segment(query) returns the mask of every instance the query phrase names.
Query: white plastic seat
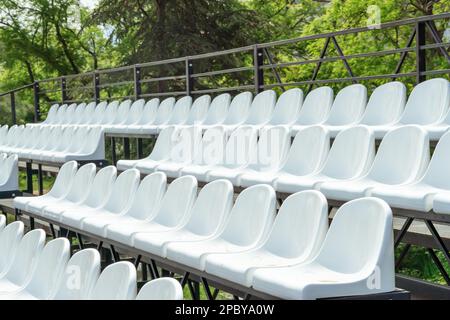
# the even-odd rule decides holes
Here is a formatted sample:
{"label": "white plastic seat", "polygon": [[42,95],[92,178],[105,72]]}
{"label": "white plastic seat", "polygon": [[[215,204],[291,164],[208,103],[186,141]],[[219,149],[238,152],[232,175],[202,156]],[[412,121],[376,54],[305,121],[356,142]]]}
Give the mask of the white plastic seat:
{"label": "white plastic seat", "polygon": [[81,121],[83,117],[86,107],[86,103],[81,103],[76,106],[71,118],[70,118],[66,124],[67,125],[75,125]]}
{"label": "white plastic seat", "polygon": [[179,129],[176,142],[172,142],[173,147],[170,153],[170,158],[166,161],[160,161],[156,167],[150,166],[139,166],[138,168],[144,173],[150,173],[152,170],[164,172],[168,177],[175,178],[180,176],[180,171],[187,165],[191,164],[197,149],[200,144],[202,139],[201,128],[194,126],[180,127]]}
{"label": "white plastic seat", "polygon": [[[176,101],[174,97],[170,97],[162,101],[159,105],[154,119],[149,123],[144,123],[138,127],[138,133],[143,134],[155,134],[160,131],[160,127],[166,125],[171,117],[174,111],[175,101]],[[127,132],[131,133],[130,131]],[[134,128],[133,131],[134,133]]]}
{"label": "white plastic seat", "polygon": [[397,81],[389,82],[378,87],[374,90],[370,97],[365,111],[359,124],[371,127],[375,127],[375,139],[380,139],[383,137],[376,129],[379,126],[394,126],[399,119],[405,107],[406,101],[406,88],[404,84]]}
{"label": "white plastic seat", "polygon": [[221,124],[225,121],[231,102],[231,98],[230,94],[226,93],[218,96],[213,99],[211,103],[205,118],[201,126],[202,130],[206,130],[214,126]]}
{"label": "white plastic seat", "polygon": [[336,96],[327,119],[323,124],[329,131],[332,138],[336,137],[339,132],[345,129],[355,125],[359,122],[365,110],[367,102],[367,89],[364,85],[358,84],[354,84],[341,89]]}
{"label": "white plastic seat", "polygon": [[[133,102],[127,111],[127,114],[125,114],[123,119],[123,123],[119,124],[116,124],[106,130],[111,133],[117,133],[122,134],[127,133],[130,128],[138,125],[139,121],[145,116],[148,116],[148,112],[144,114],[144,107],[146,104],[144,99],[140,99]],[[152,115],[156,114],[157,106],[159,103],[159,99],[156,99],[157,103],[155,106],[154,111]],[[131,131],[128,133],[132,133]]]}
{"label": "white plastic seat", "polygon": [[328,205],[326,199],[320,192],[310,190],[297,193],[290,196],[285,200],[280,208],[269,236],[261,247],[238,253],[212,254],[207,256],[205,272],[247,287],[252,285],[254,271],[261,268],[288,266],[306,262],[315,257],[319,251],[328,229]]}
{"label": "white plastic seat", "polygon": [[100,275],[101,268],[100,263],[100,255],[98,251],[94,249],[85,249],[75,253],[70,259],[67,264],[57,287],[57,288],[50,298],[52,300],[82,300],[86,299],[93,288]]}
{"label": "white plastic seat", "polygon": [[211,102],[211,97],[208,95],[204,95],[199,97],[193,102],[186,120],[183,126],[197,126],[202,124],[206,118]]}
{"label": "white plastic seat", "polygon": [[77,105],[78,104],[74,103],[69,105],[68,105],[67,109],[66,109],[62,118],[60,118],[60,123],[59,121],[58,125],[63,126],[69,125],[74,117],[75,112]]}
{"label": "white plastic seat", "polygon": [[227,115],[222,124],[220,124],[226,132],[232,131],[240,125],[247,119],[252,102],[253,95],[249,92],[244,92],[237,95],[233,98],[229,107]]}
{"label": "white plastic seat", "polygon": [[18,158],[19,157],[15,154],[8,156],[5,160],[0,160],[0,191],[14,191],[19,190],[19,177]]}
{"label": "white plastic seat", "polygon": [[217,180],[209,183],[202,188],[189,214],[189,218],[185,223],[181,222],[181,227],[176,227],[171,230],[166,230],[162,232],[151,232],[151,229],[146,232],[140,232],[134,235],[134,247],[161,257],[166,257],[166,249],[168,244],[175,242],[196,241],[209,238],[220,232],[222,227],[227,220],[230,211],[233,204],[233,186],[228,180]]}
{"label": "white plastic seat", "polygon": [[60,156],[53,155],[52,160],[54,162],[65,162],[73,160],[83,161],[94,160],[101,160],[105,159],[105,146],[104,129],[100,127],[94,127],[88,129],[82,128],[78,129],[78,131],[82,137],[77,137],[81,143],[78,143],[74,148],[70,148],[65,152],[59,155]]}
{"label": "white plastic seat", "polygon": [[376,198],[363,198],[346,203],[337,212],[332,223],[317,257],[310,262],[289,267],[259,269],[255,271],[253,279],[253,288],[261,292],[285,299],[297,299],[301,300],[343,296],[364,295],[393,291],[395,286],[394,253],[392,215],[391,209],[384,201]]}
{"label": "white plastic seat", "polygon": [[123,171],[135,167],[139,170],[146,170],[147,167],[152,169],[162,162],[166,161],[170,158],[173,142],[176,141],[174,137],[177,133],[174,127],[168,127],[161,131],[149,156],[143,159],[137,160],[118,160],[117,165],[118,170]]}
{"label": "white plastic seat", "polygon": [[68,106],[67,104],[60,105],[55,116],[54,122],[49,125],[59,125],[64,124],[65,114],[67,110]]}
{"label": "white plastic seat", "polygon": [[90,209],[74,210],[64,212],[62,216],[63,222],[68,225],[76,228],[85,230],[84,227],[84,222],[87,218],[97,216],[119,215],[127,211],[131,205],[135,193],[138,187],[140,179],[140,175],[138,171],[134,169],[129,169],[120,174],[114,182],[110,192],[103,206]]}
{"label": "white plastic seat", "polygon": [[123,101],[118,105],[115,116],[107,125],[101,127],[106,131],[104,132],[110,132],[118,126],[120,126],[126,123],[129,114],[132,101],[128,99]]}
{"label": "white plastic seat", "polygon": [[240,186],[247,187],[258,184],[268,184],[272,185],[277,178],[288,177],[302,176],[316,173],[323,165],[327,157],[330,147],[330,137],[328,131],[321,126],[307,126],[298,132],[294,139],[286,157],[285,161],[279,170],[266,171],[263,173],[256,172],[243,174],[240,178]]}
{"label": "white plastic seat", "polygon": [[5,216],[1,215],[0,218],[0,225],[2,226],[0,232],[0,279],[9,270],[16,253],[19,245],[24,233],[24,225],[21,221],[17,221],[13,222],[6,226],[6,220]]}
{"label": "white plastic seat", "polygon": [[184,176],[173,181],[169,186],[163,198],[156,214],[144,221],[136,219],[107,226],[106,234],[107,238],[132,246],[134,245],[135,234],[139,232],[144,232],[149,230],[166,230],[177,227],[184,222],[183,218],[185,218],[190,211],[193,204],[196,198],[197,192],[197,182],[195,178],[190,176]]}
{"label": "white plastic seat", "polygon": [[[39,149],[33,148],[23,153],[25,157],[34,160],[43,160],[46,155],[52,154],[55,150],[62,142],[62,137],[65,130],[65,126],[56,126],[47,131],[43,131],[47,133],[45,133],[45,141],[41,144]],[[67,141],[66,137],[64,141]],[[64,135],[67,137],[68,134]],[[70,131],[70,128],[67,129]]]}
{"label": "white plastic seat", "polygon": [[209,182],[218,179],[222,179],[222,178],[230,180],[235,185],[239,185],[239,176],[244,168],[248,166],[253,160],[257,158],[257,147],[258,133],[256,129],[250,126],[241,126],[232,132],[225,147],[223,163],[210,167],[205,173],[205,177],[202,177],[204,182]]}
{"label": "white plastic seat", "polygon": [[317,125],[323,123],[327,118],[329,114],[333,101],[334,95],[333,91],[330,87],[324,86],[315,89],[308,93],[304,100],[298,116],[295,122],[291,127],[291,135],[294,137],[297,133],[299,131],[309,126],[313,125]]}
{"label": "white plastic seat", "polygon": [[271,228],[275,217],[276,198],[274,189],[267,185],[258,185],[246,189],[240,193],[232,209],[226,225],[221,232],[214,236],[202,241],[172,242],[167,245],[167,259],[174,261],[204,272],[206,261],[208,256],[214,253],[230,253],[246,251],[261,245],[265,240]]}
{"label": "white plastic seat", "polygon": [[140,290],[135,300],[183,300],[183,291],[180,283],[175,279],[166,277],[152,280],[145,284]]}
{"label": "white plastic seat", "polygon": [[6,295],[0,295],[0,299],[5,300],[42,300],[49,299],[57,286],[65,268],[70,256],[70,242],[65,238],[58,238],[48,242],[43,249],[41,254],[39,255],[35,270],[31,274],[30,280],[24,288],[17,292]]}
{"label": "white plastic seat", "polygon": [[82,104],[78,105],[77,110],[76,108],[75,116],[73,120],[70,125],[75,126],[84,124],[93,114],[95,109],[96,103],[97,102],[91,102],[87,104]]}
{"label": "white plastic seat", "polygon": [[35,269],[37,264],[37,259],[43,250],[45,243],[45,238],[46,236],[44,231],[40,229],[35,229],[25,234],[20,241],[11,264],[7,272],[1,275],[0,280],[0,297],[5,294],[9,294],[20,291],[22,289],[28,284]]}
{"label": "white plastic seat", "polygon": [[175,104],[173,108],[172,114],[171,114],[169,119],[166,124],[157,125],[156,132],[151,130],[150,134],[158,133],[163,129],[169,126],[173,126],[184,125],[187,121],[192,104],[192,97],[186,96],[179,99]]}
{"label": "white plastic seat", "polygon": [[388,188],[392,186],[406,184],[414,182],[421,178],[428,165],[430,156],[429,141],[427,133],[418,126],[409,125],[397,128],[387,133],[383,139],[370,169],[366,175],[360,178],[348,181],[333,181],[323,183],[319,188],[322,193],[329,199],[340,200],[346,201],[362,197],[371,195],[371,190],[376,187],[381,188]]}
{"label": "white plastic seat", "polygon": [[274,126],[279,126],[281,125],[290,127],[295,122],[298,117],[299,113],[303,103],[303,91],[298,88],[292,88],[281,94],[277,101],[272,115],[265,127],[266,128]]}
{"label": "white plastic seat", "polygon": [[77,171],[77,164],[74,160],[70,162],[66,163],[61,167],[54,183],[51,189],[48,193],[41,196],[35,197],[17,197],[13,199],[14,207],[17,209],[39,214],[43,207],[47,205],[52,202],[55,202],[64,198],[69,190],[74,177]]}
{"label": "white plastic seat", "polygon": [[[76,225],[78,221],[78,214],[81,213],[89,214],[92,210],[101,209],[106,204],[111,194],[116,178],[117,172],[116,168],[112,166],[108,166],[98,171],[92,183],[91,190],[94,192],[91,192],[83,203],[68,207],[63,213],[59,215],[59,221],[63,223],[74,221]],[[49,208],[45,211],[49,213]]]}
{"label": "white plastic seat", "polygon": [[[34,157],[38,157],[41,161],[58,162],[63,162],[66,154],[69,153],[75,152],[81,149],[86,139],[87,127],[67,126],[60,131],[55,128],[51,133],[41,133],[41,139],[54,141],[51,143],[43,144],[41,148],[33,152],[32,153]],[[49,147],[52,150],[48,150]]]}
{"label": "white plastic seat", "polygon": [[273,184],[277,192],[294,193],[299,191],[318,188],[324,182],[336,180],[348,180],[358,178],[366,174],[372,163],[375,153],[375,140],[372,132],[366,126],[356,126],[340,132],[337,136],[330,150],[327,158],[323,167],[316,173],[298,176],[294,175],[283,175],[276,179]]}
{"label": "white plastic seat", "polygon": [[97,123],[94,123],[93,126],[102,126],[102,128],[106,128],[112,125],[117,116],[118,112],[119,105],[119,101],[116,100],[109,103],[108,104],[105,108],[104,114],[103,114],[101,118],[98,119],[101,120]]}
{"label": "white plastic seat", "polygon": [[[424,126],[429,135],[431,140],[438,140],[443,133],[450,127],[446,122],[445,116],[449,110],[450,98],[450,85],[447,80],[440,78],[435,78],[423,82],[415,86],[408,99],[404,111],[395,126],[400,126],[412,124]],[[378,126],[372,127],[377,137],[383,136],[387,132],[392,129],[392,126]]]}
{"label": "white plastic seat", "polygon": [[103,270],[88,298],[90,300],[135,300],[137,290],[136,277],[137,279],[136,269],[132,263],[126,261],[122,261],[109,265]]}
{"label": "white plastic seat", "polygon": [[105,101],[103,101],[98,104],[95,107],[93,114],[91,114],[89,118],[85,119],[86,120],[82,126],[85,127],[101,125],[106,112],[106,108],[108,107],[108,103]]}
{"label": "white plastic seat", "polygon": [[114,215],[104,215],[89,217],[84,220],[84,230],[88,231],[99,236],[106,237],[107,227],[111,225],[133,223],[150,219],[155,216],[159,207],[162,198],[166,190],[167,179],[165,173],[158,172],[145,177],[140,184],[133,199],[133,202],[129,209],[122,214]]}
{"label": "white plastic seat", "polygon": [[8,133],[8,129],[9,129],[8,125],[2,125],[4,126],[0,126],[0,147],[5,144],[7,135]]}
{"label": "white plastic seat", "polygon": [[45,125],[49,124],[53,124],[56,118],[57,113],[59,105],[57,104],[55,104],[51,106],[47,114],[47,116],[45,120],[41,123],[39,123]]}

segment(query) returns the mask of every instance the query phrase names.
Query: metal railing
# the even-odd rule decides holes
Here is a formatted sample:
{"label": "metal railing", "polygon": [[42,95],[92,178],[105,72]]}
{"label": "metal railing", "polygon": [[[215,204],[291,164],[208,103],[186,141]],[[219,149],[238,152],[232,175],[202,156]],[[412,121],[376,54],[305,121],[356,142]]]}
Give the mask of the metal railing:
{"label": "metal railing", "polygon": [[[349,83],[406,78],[413,83],[423,82],[429,76],[441,76],[450,73],[450,56],[448,52],[449,44],[441,39],[436,23],[446,25],[450,19],[450,13],[426,16],[381,24],[376,29],[367,27],[356,28],[254,45],[216,52],[99,70],[80,74],[69,75],[37,81],[31,84],[0,94],[0,108],[9,103],[12,124],[17,122],[17,95],[32,91],[34,121],[39,121],[41,117],[41,106],[45,104],[108,100],[129,98],[133,99],[170,96],[212,94],[248,90],[259,92],[266,89],[277,88],[283,91],[288,87],[304,86],[306,93],[316,85]],[[395,43],[393,48],[364,52],[344,53],[351,49],[346,47],[346,37],[357,37],[361,34],[389,34],[393,29],[399,38],[406,40],[404,44]],[[396,63],[394,68],[381,74],[364,74],[358,73],[352,61],[357,61],[364,65],[365,61],[377,58],[389,58],[388,64]],[[326,64],[341,63],[343,77],[320,79],[320,72]],[[311,57],[308,53],[308,46],[312,43],[321,48],[319,57]],[[444,66],[436,67],[427,52],[437,50],[433,57],[445,61]],[[303,68],[303,73],[293,80],[285,70]],[[409,70],[403,71],[406,59],[410,59]],[[303,57],[299,59],[298,50],[304,50]],[[215,65],[223,67],[214,71]],[[336,54],[329,55],[330,50]]]}

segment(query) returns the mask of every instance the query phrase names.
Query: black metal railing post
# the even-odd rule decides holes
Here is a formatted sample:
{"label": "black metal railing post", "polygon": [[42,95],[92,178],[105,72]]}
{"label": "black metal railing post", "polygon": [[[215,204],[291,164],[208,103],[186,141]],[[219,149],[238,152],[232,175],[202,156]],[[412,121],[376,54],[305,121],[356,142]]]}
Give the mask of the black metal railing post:
{"label": "black metal railing post", "polygon": [[141,81],[141,69],[139,66],[135,65],[134,68],[134,94],[135,100],[137,100],[139,99],[142,92]]}
{"label": "black metal railing post", "polygon": [[61,77],[61,93],[62,103],[63,103],[68,100],[67,93],[67,84],[66,79],[65,77]]}
{"label": "black metal railing post", "polygon": [[259,93],[263,90],[262,86],[264,85],[264,70],[260,67],[264,65],[264,60],[263,49],[259,48],[255,45],[254,48],[253,58],[254,70],[254,75],[255,93]]}
{"label": "black metal railing post", "polygon": [[193,64],[191,60],[190,61],[188,57],[186,57],[186,63],[185,61],[186,67],[186,95],[189,96],[193,90],[194,83],[192,75],[193,73]]}
{"label": "black metal railing post", "polygon": [[40,105],[39,92],[40,88],[39,86],[39,82],[34,82],[33,84],[34,102],[34,120],[35,122],[39,122],[40,120]]}
{"label": "black metal railing post", "polygon": [[94,95],[94,99],[96,103],[99,103],[100,101],[100,90],[99,86],[100,82],[100,78],[99,73],[95,72],[93,76]]}
{"label": "black metal railing post", "polygon": [[426,51],[420,48],[426,44],[426,24],[422,22],[417,22],[416,25],[416,74],[417,72],[416,80],[417,84],[426,80],[426,76],[421,73],[426,71]]}
{"label": "black metal railing post", "polygon": [[16,93],[12,92],[10,94],[11,112],[12,119],[12,123],[15,124],[17,123],[16,113],[16,109],[15,94]]}

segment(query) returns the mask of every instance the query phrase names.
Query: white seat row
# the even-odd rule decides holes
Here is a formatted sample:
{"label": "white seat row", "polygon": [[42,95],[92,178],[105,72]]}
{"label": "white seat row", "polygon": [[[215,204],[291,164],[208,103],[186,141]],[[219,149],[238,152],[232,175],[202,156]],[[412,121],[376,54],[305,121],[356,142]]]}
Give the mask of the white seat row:
{"label": "white seat row", "polygon": [[8,155],[4,153],[0,153],[0,192],[4,192],[15,191],[19,190],[18,164],[18,159],[17,155],[12,155],[8,156]]}
{"label": "white seat row", "polygon": [[[24,234],[24,227],[22,222],[13,222],[6,227],[3,215],[0,219],[0,240],[0,300],[32,300],[36,299],[55,300],[80,300],[84,299],[97,300],[119,300],[136,298],[136,270],[132,263],[126,262],[121,262],[110,265],[100,274],[100,255],[96,249],[87,249],[79,251],[70,258],[70,242],[64,238],[58,238],[45,244],[45,231],[37,229]],[[173,279],[160,279],[147,283],[139,292],[137,299],[182,299],[182,292],[181,285]]]}
{"label": "white seat row", "polygon": [[2,138],[0,136],[0,152],[11,154],[17,154],[19,158],[31,159],[40,161],[62,163],[72,160],[84,161],[91,160],[101,160],[105,159],[105,147],[103,130],[100,128],[76,127],[28,126],[21,126],[13,125]]}
{"label": "white seat row", "polygon": [[303,100],[303,92],[299,89],[288,90],[277,99],[274,91],[268,90],[258,94],[252,101],[252,93],[246,92],[238,95],[231,100],[230,94],[221,94],[212,101],[209,95],[200,96],[192,103],[192,97],[184,97],[175,102],[175,98],[168,98],[160,103],[158,98],[146,102],[141,99],[133,103],[129,100],[121,102],[115,101],[108,104],[104,101],[95,107],[95,103],[75,105],[52,106],[46,119],[41,125],[80,126],[101,126],[106,132],[126,134],[156,134],[168,126],[185,126],[196,125],[205,130],[213,126],[221,125],[227,133],[242,125],[249,125],[257,129],[279,125],[287,126],[293,137],[300,130],[308,126],[320,124],[326,127],[333,138],[341,131],[355,125],[366,125],[372,128],[377,139],[381,138],[390,130],[399,126],[411,124],[421,125],[430,135],[431,139],[436,140],[450,128],[450,86],[447,80],[439,78],[426,81],[416,86],[406,102],[406,87],[400,82],[390,82],[376,88],[367,103],[367,90],[365,86],[358,84],[346,87],[340,91],[333,101],[333,90],[329,87],[323,87],[313,90]]}
{"label": "white seat row", "polygon": [[[274,272],[274,268],[287,268],[286,277],[291,277],[291,272],[295,272],[295,290],[285,292],[276,288],[293,282],[289,280],[274,282],[268,287],[260,287],[262,291],[285,298],[310,299],[343,295],[356,295],[390,291],[394,289],[392,218],[389,207],[382,201],[374,198],[357,200],[342,207],[336,214],[332,226],[328,232],[328,205],[323,195],[316,191],[304,191],[290,196],[284,202],[276,216],[276,198],[274,189],[267,185],[258,185],[245,189],[233,203],[233,186],[229,181],[220,179],[205,185],[197,196],[197,180],[189,175],[174,180],[166,189],[166,175],[160,172],[151,174],[139,182],[139,172],[134,169],[127,170],[117,177],[115,167],[104,168],[96,173],[92,165],[88,164],[77,170],[77,163],[68,163],[63,166],[51,191],[46,195],[34,198],[15,198],[14,203],[16,208],[56,221],[67,227],[121,243],[248,287],[260,288],[255,285],[268,279],[266,273]],[[381,284],[373,288],[366,286],[373,272],[381,272]],[[359,228],[350,228],[355,222]],[[283,270],[275,272],[284,275]]]}

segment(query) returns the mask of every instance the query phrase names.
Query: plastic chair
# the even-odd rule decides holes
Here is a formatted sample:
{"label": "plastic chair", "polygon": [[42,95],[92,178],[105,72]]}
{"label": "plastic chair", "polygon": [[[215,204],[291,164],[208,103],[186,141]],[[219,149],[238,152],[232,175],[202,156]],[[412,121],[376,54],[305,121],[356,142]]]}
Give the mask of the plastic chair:
{"label": "plastic chair", "polygon": [[150,281],[143,286],[137,295],[136,300],[183,300],[183,291],[180,283],[176,279],[165,277],[167,278],[161,278]]}

